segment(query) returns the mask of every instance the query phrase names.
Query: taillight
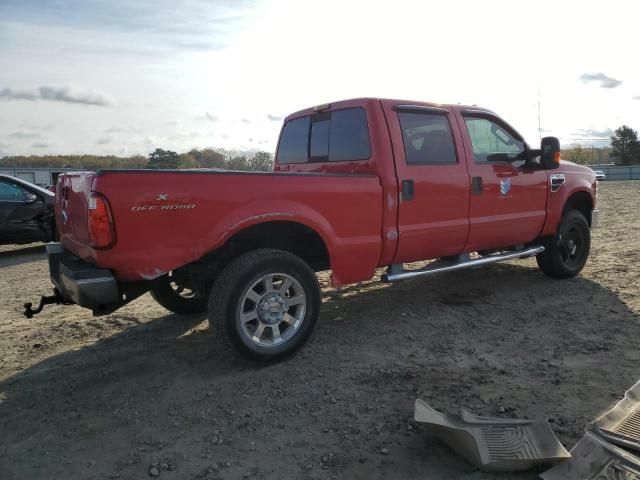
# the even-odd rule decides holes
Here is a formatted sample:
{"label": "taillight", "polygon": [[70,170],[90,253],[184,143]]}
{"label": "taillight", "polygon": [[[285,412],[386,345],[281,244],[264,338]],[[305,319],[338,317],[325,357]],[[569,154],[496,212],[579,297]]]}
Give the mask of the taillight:
{"label": "taillight", "polygon": [[109,247],[115,243],[115,231],[112,216],[108,202],[105,197],[98,193],[93,192],[88,199],[88,230],[90,243],[92,247],[101,248]]}

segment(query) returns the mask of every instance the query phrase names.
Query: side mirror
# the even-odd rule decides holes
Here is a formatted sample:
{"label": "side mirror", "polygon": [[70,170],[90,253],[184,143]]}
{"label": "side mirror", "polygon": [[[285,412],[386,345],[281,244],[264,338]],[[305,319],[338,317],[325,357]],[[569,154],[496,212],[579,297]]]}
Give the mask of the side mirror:
{"label": "side mirror", "polygon": [[38,196],[29,192],[25,192],[23,195],[23,202],[27,204],[30,204],[35,202],[38,200]]}
{"label": "side mirror", "polygon": [[560,165],[560,143],[557,137],[545,137],[541,139],[541,144],[540,165],[546,170],[557,169]]}

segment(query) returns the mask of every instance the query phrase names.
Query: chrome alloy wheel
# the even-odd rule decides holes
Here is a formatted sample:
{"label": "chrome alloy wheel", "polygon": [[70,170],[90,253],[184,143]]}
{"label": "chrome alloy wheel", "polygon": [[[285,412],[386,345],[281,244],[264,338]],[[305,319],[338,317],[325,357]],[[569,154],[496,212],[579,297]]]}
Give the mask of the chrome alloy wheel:
{"label": "chrome alloy wheel", "polygon": [[296,279],[284,273],[271,273],[262,277],[252,284],[242,295],[239,304],[237,320],[241,326],[241,330],[247,338],[256,344],[265,347],[272,347],[286,342],[292,338],[301,326],[305,315],[307,300],[304,290]]}

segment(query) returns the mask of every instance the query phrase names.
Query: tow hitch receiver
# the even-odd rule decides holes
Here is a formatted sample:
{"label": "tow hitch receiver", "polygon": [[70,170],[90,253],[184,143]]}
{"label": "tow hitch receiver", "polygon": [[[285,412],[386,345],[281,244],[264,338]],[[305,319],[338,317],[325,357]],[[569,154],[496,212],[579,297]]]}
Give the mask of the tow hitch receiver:
{"label": "tow hitch receiver", "polygon": [[34,310],[32,302],[28,302],[24,304],[24,316],[29,319],[42,311],[45,305],[54,304],[61,304],[68,305],[72,303],[63,299],[58,290],[54,287],[54,294],[49,296],[41,296],[37,307]]}

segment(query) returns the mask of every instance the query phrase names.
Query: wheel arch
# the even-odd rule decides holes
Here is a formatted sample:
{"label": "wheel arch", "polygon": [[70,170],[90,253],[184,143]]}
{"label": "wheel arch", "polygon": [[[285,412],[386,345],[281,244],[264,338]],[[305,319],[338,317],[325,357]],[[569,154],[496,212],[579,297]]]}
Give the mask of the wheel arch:
{"label": "wheel arch", "polygon": [[268,248],[289,252],[305,260],[315,272],[330,269],[330,255],[328,246],[323,237],[313,228],[299,221],[277,219],[253,224],[238,231],[228,238],[224,244],[211,254],[218,255],[223,255],[231,259],[255,249]]}
{"label": "wheel arch", "polygon": [[330,247],[318,231],[303,222],[279,219],[265,221],[248,224],[227,237],[223,244],[210,251],[195,261],[181,267],[198,280],[200,289],[208,291],[222,270],[235,259],[249,251],[266,248],[285,251],[293,254],[305,261],[315,272],[329,269],[331,264]]}
{"label": "wheel arch", "polygon": [[593,199],[590,193],[582,189],[571,194],[564,203],[562,214],[570,210],[576,210],[583,214],[587,220],[590,227],[592,222]]}

